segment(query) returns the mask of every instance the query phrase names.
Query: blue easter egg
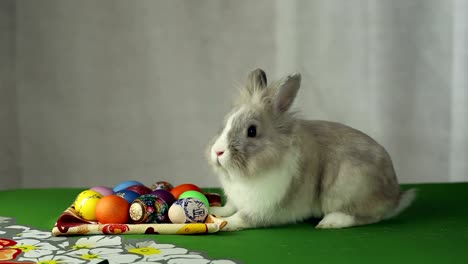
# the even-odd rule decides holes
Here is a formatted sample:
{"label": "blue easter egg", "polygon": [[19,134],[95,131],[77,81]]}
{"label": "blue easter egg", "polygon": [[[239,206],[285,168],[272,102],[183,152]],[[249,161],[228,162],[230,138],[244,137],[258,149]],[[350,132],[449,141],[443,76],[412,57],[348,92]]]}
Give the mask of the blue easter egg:
{"label": "blue easter egg", "polygon": [[138,193],[130,190],[122,190],[117,192],[116,191],[115,195],[119,196],[125,199],[128,203],[132,203],[134,200],[140,196]]}
{"label": "blue easter egg", "polygon": [[115,193],[122,190],[134,185],[145,185],[140,182],[130,180],[132,181],[125,181],[118,184],[113,188],[114,193]]}

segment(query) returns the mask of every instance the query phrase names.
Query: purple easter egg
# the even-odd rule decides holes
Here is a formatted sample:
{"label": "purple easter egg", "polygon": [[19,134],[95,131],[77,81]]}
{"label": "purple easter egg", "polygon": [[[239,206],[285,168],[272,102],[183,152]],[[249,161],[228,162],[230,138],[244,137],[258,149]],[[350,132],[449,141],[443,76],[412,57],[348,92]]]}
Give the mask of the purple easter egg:
{"label": "purple easter egg", "polygon": [[170,206],[175,202],[175,198],[170,191],[162,189],[156,189],[158,190],[154,190],[149,194],[153,194],[161,198],[162,199]]}
{"label": "purple easter egg", "polygon": [[101,195],[105,196],[110,195],[115,193],[113,192],[112,188],[104,186],[94,186],[96,187],[92,187],[91,190],[93,190],[101,194]]}

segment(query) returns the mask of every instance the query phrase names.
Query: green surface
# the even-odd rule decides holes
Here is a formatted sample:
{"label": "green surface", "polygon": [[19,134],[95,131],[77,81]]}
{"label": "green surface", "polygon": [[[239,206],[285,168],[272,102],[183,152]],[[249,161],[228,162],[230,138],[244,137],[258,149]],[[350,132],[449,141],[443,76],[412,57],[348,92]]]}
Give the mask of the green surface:
{"label": "green surface", "polygon": [[[402,188],[416,187],[419,191],[417,200],[411,207],[397,218],[374,225],[338,230],[315,230],[311,222],[295,225],[273,228],[194,236],[161,235],[153,236],[158,242],[171,243],[197,251],[206,252],[210,258],[229,258],[246,263],[415,263],[468,263],[468,183],[456,184],[430,184],[410,186],[406,185]],[[0,191],[0,216],[14,217],[19,224],[50,230],[57,218],[82,189],[35,189],[33,190],[22,190]],[[133,236],[127,235],[128,238],[153,237],[149,235]]]}

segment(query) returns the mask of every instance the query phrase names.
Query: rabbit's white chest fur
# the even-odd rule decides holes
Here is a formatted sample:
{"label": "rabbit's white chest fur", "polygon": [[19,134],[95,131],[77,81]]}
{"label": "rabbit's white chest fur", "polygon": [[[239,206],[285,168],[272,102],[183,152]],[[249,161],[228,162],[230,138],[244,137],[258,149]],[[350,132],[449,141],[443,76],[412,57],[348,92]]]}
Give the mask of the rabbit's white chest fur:
{"label": "rabbit's white chest fur", "polygon": [[235,206],[238,211],[241,211],[245,214],[268,221],[271,217],[279,217],[275,214],[281,214],[283,210],[279,207],[285,196],[294,177],[297,177],[297,163],[298,151],[290,151],[285,157],[282,163],[267,171],[261,172],[256,175],[240,175],[239,172],[228,172],[227,177],[222,177],[221,182],[228,199],[229,203]]}

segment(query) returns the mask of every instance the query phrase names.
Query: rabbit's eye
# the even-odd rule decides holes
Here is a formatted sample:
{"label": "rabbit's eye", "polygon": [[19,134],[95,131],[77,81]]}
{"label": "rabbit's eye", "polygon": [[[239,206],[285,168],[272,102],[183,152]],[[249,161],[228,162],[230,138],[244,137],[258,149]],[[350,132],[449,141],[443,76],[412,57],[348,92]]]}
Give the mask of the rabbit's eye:
{"label": "rabbit's eye", "polygon": [[248,137],[256,137],[257,131],[256,132],[256,127],[254,126],[249,126],[247,132]]}

